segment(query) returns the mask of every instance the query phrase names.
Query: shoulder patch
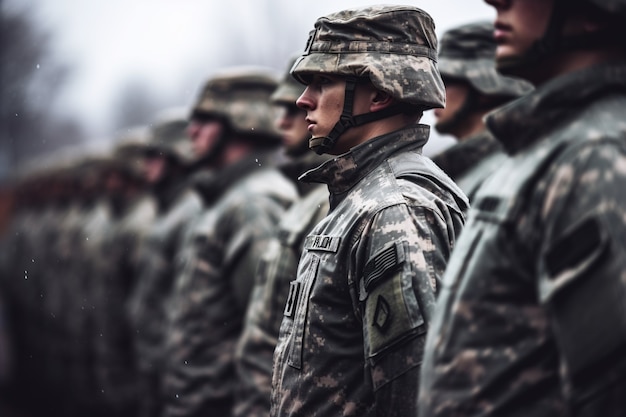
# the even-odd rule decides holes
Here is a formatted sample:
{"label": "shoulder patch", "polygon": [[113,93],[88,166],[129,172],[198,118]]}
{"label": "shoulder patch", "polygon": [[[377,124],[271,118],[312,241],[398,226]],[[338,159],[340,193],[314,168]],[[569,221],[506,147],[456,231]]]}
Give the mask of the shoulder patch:
{"label": "shoulder patch", "polygon": [[379,280],[389,271],[394,269],[405,261],[404,256],[404,251],[402,250],[401,243],[396,242],[383,249],[369,260],[365,266],[363,274],[364,278],[364,284],[365,290],[369,292],[377,285]]}

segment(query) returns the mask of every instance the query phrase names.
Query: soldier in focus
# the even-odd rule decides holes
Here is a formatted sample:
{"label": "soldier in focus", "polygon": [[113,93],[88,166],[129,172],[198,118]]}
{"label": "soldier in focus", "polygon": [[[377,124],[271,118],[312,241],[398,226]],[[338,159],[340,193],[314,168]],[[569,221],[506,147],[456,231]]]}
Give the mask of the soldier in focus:
{"label": "soldier in focus", "polygon": [[497,43],[496,64],[500,73],[525,78],[537,87],[531,94],[487,115],[487,126],[511,158],[487,179],[477,194],[467,224],[450,261],[427,342],[421,382],[420,416],[624,416],[626,412],[626,317],[623,310],[626,303],[626,169],[626,0],[487,0],[496,10],[495,34]]}
{"label": "soldier in focus", "polygon": [[295,183],[299,190],[299,198],[283,215],[259,262],[255,276],[255,284],[248,307],[244,329],[238,343],[235,357],[239,378],[233,415],[244,417],[260,417],[269,415],[273,353],[277,343],[285,303],[288,295],[289,283],[296,275],[298,262],[306,235],[328,212],[328,190],[324,185],[302,183],[296,179],[306,171],[316,167],[328,159],[328,155],[319,155],[309,149],[309,134],[305,111],[296,106],[296,101],[304,90],[304,86],[293,78],[289,72],[296,58],[289,61],[286,74],[270,98],[272,103],[281,110],[276,122],[282,136],[283,149],[289,160],[278,166],[282,172]]}
{"label": "soldier in focus", "polygon": [[420,154],[429,134],[428,126],[418,124],[424,110],[444,106],[444,86],[436,67],[437,41],[431,16],[417,7],[389,5],[350,9],[317,19],[304,52],[290,72],[307,87],[296,104],[306,110],[311,149],[336,156],[303,176],[303,181],[327,184],[330,194],[330,213],[307,235],[296,275],[290,286],[274,360],[270,415],[275,416],[416,416],[419,373],[425,338],[442,274],[461,228],[468,203],[464,194],[431,160]]}
{"label": "soldier in focus", "polygon": [[528,82],[499,74],[495,67],[495,56],[496,44],[493,34],[493,22],[476,22],[457,27],[445,33],[441,40],[438,61],[438,67],[446,88],[446,108],[434,110],[436,120],[435,129],[442,134],[450,134],[457,139],[458,143],[433,157],[433,161],[453,179],[471,200],[479,186],[490,173],[503,162],[505,154],[500,145],[485,127],[483,118],[490,111],[529,92],[533,88]]}
{"label": "soldier in focus", "polygon": [[[295,188],[273,165],[281,139],[273,124],[274,116],[268,99],[278,84],[273,74],[262,68],[228,68],[209,79],[204,85],[192,110],[190,130],[191,141],[198,142],[196,135],[200,129],[217,129],[222,133],[209,141],[211,152],[210,163],[215,171],[214,180],[199,187],[204,203],[204,211],[187,236],[177,272],[175,289],[169,309],[166,348],[167,367],[164,380],[165,402],[164,416],[231,416],[235,386],[237,382],[234,366],[235,345],[240,335],[259,257],[267,248],[267,242],[278,220],[297,196]],[[195,144],[196,149],[205,148]]]}
{"label": "soldier in focus", "polygon": [[148,142],[144,150],[144,175],[156,202],[156,214],[139,248],[137,281],[129,300],[129,312],[135,331],[134,341],[141,388],[139,415],[143,417],[161,416],[163,406],[161,381],[164,370],[163,345],[165,336],[167,311],[167,303],[172,294],[178,254],[182,247],[186,230],[202,209],[202,201],[196,192],[189,187],[189,164],[192,160],[191,148],[186,133],[188,123],[186,114],[178,109],[168,109],[157,114],[150,130]]}

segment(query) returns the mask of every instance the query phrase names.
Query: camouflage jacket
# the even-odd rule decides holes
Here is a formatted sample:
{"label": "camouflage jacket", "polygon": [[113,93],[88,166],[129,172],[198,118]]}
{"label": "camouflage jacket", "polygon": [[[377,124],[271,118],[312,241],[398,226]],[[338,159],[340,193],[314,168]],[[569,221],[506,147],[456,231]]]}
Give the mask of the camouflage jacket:
{"label": "camouflage jacket", "polygon": [[129,300],[129,313],[137,335],[135,339],[136,350],[138,355],[138,367],[144,372],[159,372],[162,364],[163,342],[166,318],[166,304],[172,292],[176,259],[182,244],[188,224],[201,212],[202,201],[195,191],[187,187],[185,181],[175,185],[173,191],[168,192],[169,201],[166,205],[161,197],[161,208],[145,237],[139,250],[137,283]]}
{"label": "camouflage jacket", "polygon": [[109,405],[118,411],[137,401],[137,368],[133,343],[135,333],[128,314],[127,305],[138,275],[139,249],[156,216],[156,205],[152,197],[144,195],[133,202],[118,216],[105,233],[101,256],[106,262],[98,270],[96,307],[97,306],[96,324],[99,334],[95,348],[96,375],[99,385]]}
{"label": "camouflage jacket", "polygon": [[301,180],[327,184],[330,192],[330,213],[306,237],[295,280],[291,282],[274,359],[271,401],[271,416],[378,416],[415,415],[419,373],[425,337],[440,279],[457,236],[462,227],[467,200],[457,186],[429,159],[420,154],[430,132],[427,126],[415,125],[371,140],[307,173]]}
{"label": "camouflage jacket", "polygon": [[427,346],[421,383],[420,416],[624,416],[626,405],[621,395],[626,391],[626,320],[623,307],[626,301],[626,144],[626,63],[596,67],[556,78],[533,93],[489,115],[488,126],[511,156],[483,185],[476,197],[466,226],[448,266]]}
{"label": "camouflage jacket", "polygon": [[482,183],[503,161],[506,157],[499,142],[485,129],[485,130],[454,145],[440,153],[432,158],[435,163],[454,180],[471,201],[477,190]]}
{"label": "camouflage jacket", "polygon": [[246,316],[245,326],[238,344],[236,362],[239,378],[234,415],[244,417],[261,417],[269,415],[273,355],[277,342],[285,304],[288,294],[289,284],[296,276],[298,263],[303,247],[305,237],[318,222],[326,216],[329,207],[327,187],[317,184],[315,188],[297,202],[292,205],[282,218],[259,263],[255,279],[255,284]]}
{"label": "camouflage jacket", "polygon": [[275,169],[266,166],[260,158],[253,158],[219,172],[219,177],[225,180],[237,178],[237,182],[220,188],[224,192],[216,199],[215,188],[210,192],[215,203],[205,211],[194,226],[181,259],[182,264],[177,274],[174,295],[168,311],[168,328],[166,350],[167,365],[163,382],[165,394],[165,416],[179,416],[230,415],[236,380],[233,360],[236,343],[243,325],[245,311],[253,284],[255,269],[259,258],[267,249],[267,240],[284,211],[296,198],[296,188]]}

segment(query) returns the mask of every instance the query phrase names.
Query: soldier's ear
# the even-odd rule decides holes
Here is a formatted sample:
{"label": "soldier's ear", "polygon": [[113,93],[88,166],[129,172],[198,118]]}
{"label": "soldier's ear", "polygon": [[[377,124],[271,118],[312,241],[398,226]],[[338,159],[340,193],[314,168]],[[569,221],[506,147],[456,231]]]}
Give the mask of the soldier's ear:
{"label": "soldier's ear", "polygon": [[372,97],[370,106],[370,110],[372,112],[381,110],[391,105],[394,100],[392,96],[385,92],[379,90],[375,90]]}

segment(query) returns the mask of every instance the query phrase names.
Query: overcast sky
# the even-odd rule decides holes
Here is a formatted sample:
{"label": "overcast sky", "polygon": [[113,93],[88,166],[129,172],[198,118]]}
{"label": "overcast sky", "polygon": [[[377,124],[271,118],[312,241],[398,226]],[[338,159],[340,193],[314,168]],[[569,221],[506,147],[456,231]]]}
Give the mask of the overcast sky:
{"label": "overcast sky", "polygon": [[[67,82],[56,108],[59,113],[76,115],[94,137],[104,137],[111,134],[113,107],[123,85],[130,79],[138,79],[153,89],[156,96],[173,105],[190,105],[204,79],[216,70],[233,65],[246,64],[270,66],[281,72],[290,55],[303,49],[309,32],[318,17],[350,7],[382,3],[378,1],[328,0],[230,0],[5,0],[5,7],[29,8],[39,23],[53,34],[55,53],[73,67],[72,77]],[[424,9],[434,18],[439,37],[446,29],[477,19],[493,20],[495,13],[481,0],[423,0],[403,2]],[[427,115],[424,121],[430,123],[433,116]]]}

